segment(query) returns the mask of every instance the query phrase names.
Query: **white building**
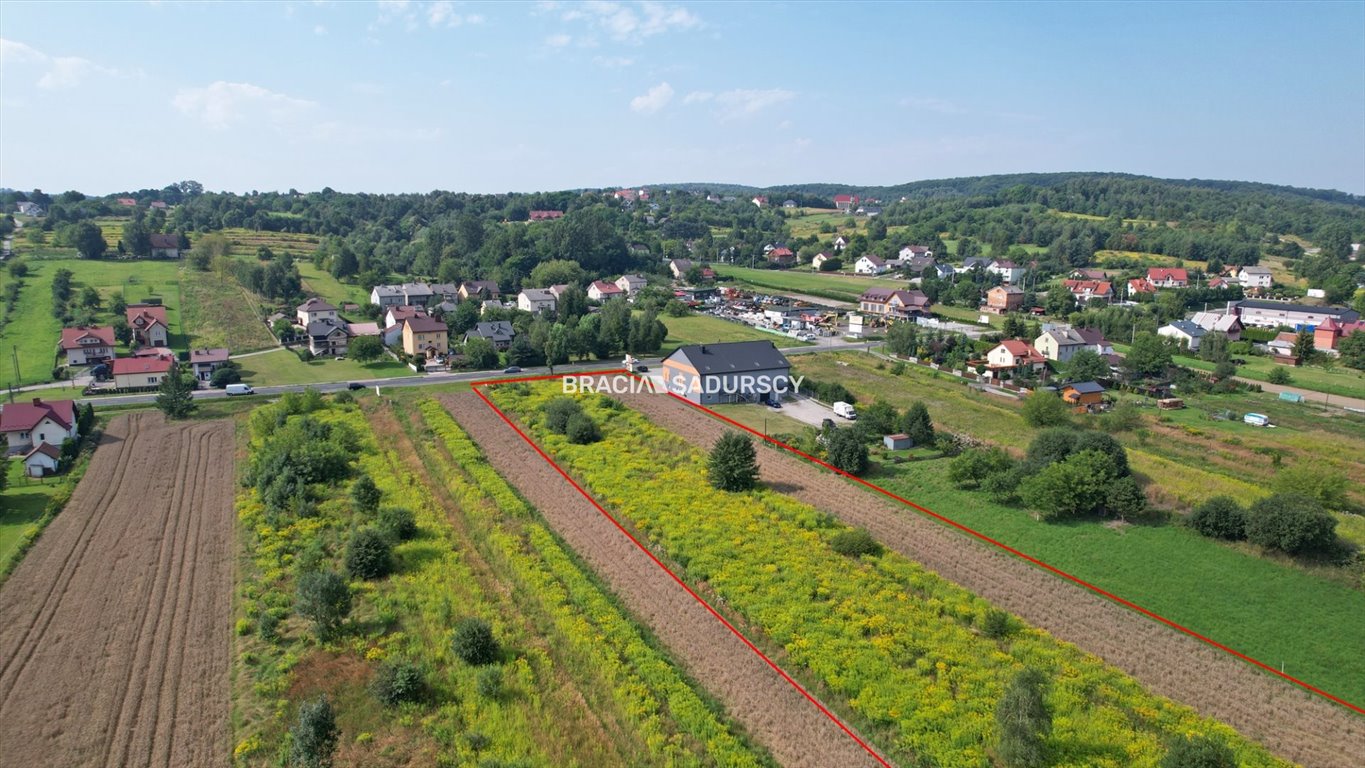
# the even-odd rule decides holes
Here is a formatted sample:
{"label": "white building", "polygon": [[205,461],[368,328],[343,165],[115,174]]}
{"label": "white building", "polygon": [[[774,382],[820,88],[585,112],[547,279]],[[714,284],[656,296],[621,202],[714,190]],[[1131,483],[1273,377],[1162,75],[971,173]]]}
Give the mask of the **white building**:
{"label": "white building", "polygon": [[879,275],[885,273],[889,268],[886,262],[878,256],[869,254],[860,257],[855,264],[855,273],[865,275]]}
{"label": "white building", "polygon": [[1202,338],[1206,332],[1203,328],[1187,320],[1179,320],[1158,329],[1157,333],[1161,336],[1175,339],[1183,343],[1192,351],[1198,350]]}
{"label": "white building", "polygon": [[1251,266],[1245,266],[1238,272],[1238,280],[1244,288],[1261,290],[1270,288],[1272,284],[1272,277],[1271,272],[1267,267]]}
{"label": "white building", "polygon": [[525,289],[518,294],[518,308],[523,311],[534,313],[545,311],[555,312],[557,304],[556,296],[546,289]]}

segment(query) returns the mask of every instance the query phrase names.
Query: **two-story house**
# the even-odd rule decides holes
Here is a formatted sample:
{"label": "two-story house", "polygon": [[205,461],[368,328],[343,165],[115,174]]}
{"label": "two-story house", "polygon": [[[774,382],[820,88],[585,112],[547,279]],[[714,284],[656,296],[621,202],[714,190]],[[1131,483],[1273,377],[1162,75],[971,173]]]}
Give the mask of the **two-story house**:
{"label": "two-story house", "polygon": [[167,347],[169,335],[166,311],[165,306],[145,304],[133,304],[126,307],[125,316],[134,338],[134,343],[139,346],[156,347]]}
{"label": "two-story house", "polygon": [[1188,287],[1189,282],[1188,275],[1186,268],[1165,268],[1153,267],[1148,269],[1146,280],[1157,289]]}
{"label": "two-story house", "polygon": [[429,358],[443,356],[448,353],[448,326],[443,322],[427,316],[416,316],[403,321],[403,351],[409,355],[421,355]]}
{"label": "two-story house", "polygon": [[34,397],[30,403],[18,402],[5,405],[0,410],[0,433],[5,436],[7,452],[11,454],[26,452],[38,445],[45,444],[59,448],[68,439],[77,439],[78,431],[75,404],[70,400],[45,401]]}
{"label": "two-story house", "polygon": [[62,328],[60,348],[66,355],[67,365],[94,365],[110,359],[114,356],[115,337],[112,327],[105,326]]}
{"label": "two-story house", "polygon": [[338,308],[318,297],[312,297],[296,308],[297,324],[303,327],[307,327],[313,322],[322,320],[339,321]]}
{"label": "two-story house", "polygon": [[534,313],[539,313],[543,311],[554,312],[557,305],[556,296],[546,289],[524,289],[518,295],[518,308],[523,311]]}
{"label": "two-story house", "polygon": [[1016,286],[1001,285],[993,287],[986,292],[986,309],[997,314],[1004,314],[1020,309],[1023,303],[1024,291]]}

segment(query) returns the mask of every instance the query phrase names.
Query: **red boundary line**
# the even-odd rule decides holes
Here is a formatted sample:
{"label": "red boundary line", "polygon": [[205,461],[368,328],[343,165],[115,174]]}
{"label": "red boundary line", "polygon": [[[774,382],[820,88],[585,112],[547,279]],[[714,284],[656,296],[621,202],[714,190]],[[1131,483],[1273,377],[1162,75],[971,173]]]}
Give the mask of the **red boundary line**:
{"label": "red boundary line", "polygon": [[[673,398],[724,422],[899,502],[917,511],[1088,590],[1108,600],[1174,629],[1361,715],[1365,715],[1365,709],[1303,681],[1143,607],[1116,595],[1051,565],[865,480],[837,468],[824,461],[676,394],[668,392]],[[582,494],[628,536],[628,532],[568,475],[533,441],[528,437],[480,391],[479,387],[508,383],[563,378],[557,374],[505,380],[476,382],[472,388],[487,404]],[[769,664],[866,749],[871,749],[741,634],[637,541],[631,538],[652,559]],[[564,374],[575,376],[587,376],[621,374],[634,375],[622,370]]]}
{"label": "red boundary line", "polygon": [[[475,383],[472,388],[474,392],[509,426],[588,501],[654,563],[765,663],[885,768],[895,768],[891,764],[770,658],[690,587],[624,527],[617,519],[604,508],[481,391],[482,386],[516,382],[542,380],[560,376],[536,376],[518,379]],[[623,373],[623,371],[613,371],[608,373]]]}

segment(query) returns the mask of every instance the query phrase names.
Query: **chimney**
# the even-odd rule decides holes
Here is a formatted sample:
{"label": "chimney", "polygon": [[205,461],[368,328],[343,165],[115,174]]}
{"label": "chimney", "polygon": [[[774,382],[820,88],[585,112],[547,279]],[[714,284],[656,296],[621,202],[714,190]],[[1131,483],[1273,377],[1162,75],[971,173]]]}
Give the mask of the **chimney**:
{"label": "chimney", "polygon": [[707,353],[707,349],[705,344],[704,346],[704,344],[700,346],[700,352],[703,354]]}
{"label": "chimney", "polygon": [[32,404],[35,406],[42,406],[42,399],[39,397],[34,397],[32,400]]}

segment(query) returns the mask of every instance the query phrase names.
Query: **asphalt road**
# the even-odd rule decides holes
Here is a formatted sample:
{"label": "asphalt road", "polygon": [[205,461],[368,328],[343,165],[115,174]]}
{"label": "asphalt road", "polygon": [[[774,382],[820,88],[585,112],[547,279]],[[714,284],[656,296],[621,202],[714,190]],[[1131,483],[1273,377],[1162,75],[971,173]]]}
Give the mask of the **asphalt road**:
{"label": "asphalt road", "polygon": [[[475,371],[452,373],[437,373],[378,379],[271,386],[254,387],[255,396],[270,396],[312,388],[324,393],[346,390],[352,382],[362,384],[369,390],[377,386],[382,390],[397,387],[414,387],[509,378],[514,375],[496,371]],[[782,348],[783,353],[789,356],[809,353],[868,348],[868,342],[853,342],[831,337],[809,346]],[[80,403],[91,402],[98,406],[151,405],[157,396],[155,392],[137,394],[104,396],[76,400]],[[617,369],[622,367],[622,360],[612,359],[555,366],[555,374]],[[228,397],[222,389],[204,389],[194,392],[195,400],[210,400]],[[524,368],[517,376],[532,376],[551,374],[549,367]],[[653,369],[660,364],[661,358],[640,358],[641,362]]]}

